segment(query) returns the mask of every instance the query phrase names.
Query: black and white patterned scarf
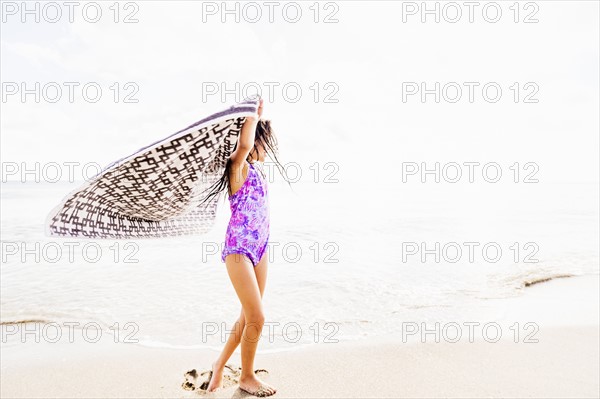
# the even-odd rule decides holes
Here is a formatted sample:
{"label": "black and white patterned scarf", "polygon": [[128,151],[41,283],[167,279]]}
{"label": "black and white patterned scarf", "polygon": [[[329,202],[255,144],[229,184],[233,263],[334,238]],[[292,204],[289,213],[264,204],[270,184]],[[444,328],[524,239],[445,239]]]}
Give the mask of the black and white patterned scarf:
{"label": "black and white patterned scarf", "polygon": [[175,133],[107,166],[95,177],[68,195],[48,215],[45,225],[46,234],[52,236],[108,239],[164,237],[206,233],[213,225],[215,220],[218,197],[213,197],[209,203],[200,205],[200,201],[207,196],[206,189],[222,176],[227,161],[236,143],[246,117],[257,112],[259,97],[254,96],[201,120]]}

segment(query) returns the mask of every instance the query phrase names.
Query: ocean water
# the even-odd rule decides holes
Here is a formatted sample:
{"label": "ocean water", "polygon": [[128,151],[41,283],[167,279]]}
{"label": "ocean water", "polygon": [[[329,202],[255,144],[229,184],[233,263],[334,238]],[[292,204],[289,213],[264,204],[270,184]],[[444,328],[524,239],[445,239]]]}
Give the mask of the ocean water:
{"label": "ocean water", "polygon": [[[487,321],[499,316],[499,309],[487,305],[488,299],[521,296],[526,283],[566,275],[599,274],[598,184],[552,184],[510,185],[470,184],[395,184],[388,187],[376,179],[366,182],[353,173],[340,174],[338,183],[306,178],[290,187],[274,177],[271,183],[271,238],[269,275],[263,300],[268,324],[259,345],[259,352],[291,350],[307,345],[399,333],[400,322]],[[2,326],[29,321],[64,323],[97,323],[106,333],[127,336],[141,346],[220,349],[241,308],[219,255],[230,210],[222,201],[215,227],[205,236],[142,240],[113,240],[99,241],[47,238],[42,225],[50,209],[80,183],[30,183],[8,182],[2,184],[1,205],[2,214],[1,319]]]}

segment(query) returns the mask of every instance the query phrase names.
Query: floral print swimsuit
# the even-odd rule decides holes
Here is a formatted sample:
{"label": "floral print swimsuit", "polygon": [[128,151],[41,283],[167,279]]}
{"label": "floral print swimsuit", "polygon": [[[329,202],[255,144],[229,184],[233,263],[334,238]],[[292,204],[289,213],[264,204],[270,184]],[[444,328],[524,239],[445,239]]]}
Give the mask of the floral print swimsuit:
{"label": "floral print swimsuit", "polygon": [[227,229],[224,247],[222,253],[222,261],[224,262],[227,255],[236,253],[246,255],[255,267],[261,260],[266,250],[269,237],[269,208],[266,179],[253,163],[249,163],[248,174],[246,179],[238,191],[229,197],[231,213],[231,218]]}

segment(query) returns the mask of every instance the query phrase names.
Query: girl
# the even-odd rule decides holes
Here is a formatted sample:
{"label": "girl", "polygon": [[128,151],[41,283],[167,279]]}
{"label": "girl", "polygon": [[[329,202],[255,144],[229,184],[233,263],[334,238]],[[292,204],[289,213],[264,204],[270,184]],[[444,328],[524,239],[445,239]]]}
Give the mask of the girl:
{"label": "girl", "polygon": [[268,258],[266,251],[269,235],[269,210],[266,179],[259,164],[263,162],[267,154],[273,157],[280,167],[276,154],[276,142],[269,120],[259,120],[262,114],[263,101],[261,98],[256,116],[246,118],[237,143],[226,165],[225,171],[221,179],[217,181],[207,199],[222,192],[227,187],[231,211],[231,218],[227,229],[225,243],[222,253],[222,259],[225,263],[231,281],[242,306],[241,313],[234,326],[234,333],[230,335],[221,354],[212,365],[207,390],[214,391],[223,386],[222,383],[225,364],[241,341],[241,351],[242,369],[239,385],[241,389],[255,396],[269,396],[275,393],[276,389],[260,380],[254,373],[254,362],[255,354],[265,319],[262,302],[267,275]]}

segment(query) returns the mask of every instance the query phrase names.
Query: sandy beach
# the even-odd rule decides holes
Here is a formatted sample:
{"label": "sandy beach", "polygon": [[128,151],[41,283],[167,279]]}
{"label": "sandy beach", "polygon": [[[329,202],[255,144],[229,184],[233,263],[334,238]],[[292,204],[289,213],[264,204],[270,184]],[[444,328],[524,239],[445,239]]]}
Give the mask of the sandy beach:
{"label": "sandy beach", "polygon": [[[410,340],[404,343],[401,336],[372,337],[352,342],[320,344],[294,351],[258,354],[255,367],[268,370],[259,376],[279,389],[274,397],[289,398],[324,397],[402,397],[406,398],[441,397],[511,397],[562,398],[599,396],[599,374],[598,275],[558,279],[530,286],[519,298],[493,300],[505,308],[505,318],[497,321],[504,333],[514,321],[535,323],[539,329],[530,337],[524,329],[516,340],[514,334],[505,334],[496,342],[488,342],[477,333],[473,343],[464,338],[454,344],[445,338],[438,343],[432,338]],[[208,369],[216,353],[210,350],[187,350],[148,348],[132,344],[90,343],[57,344],[29,343],[6,346],[2,350],[1,397],[59,397],[63,398],[128,397],[248,397],[235,383],[235,373],[227,370],[228,386],[215,393],[183,389],[185,372],[196,369],[199,374]],[[239,367],[239,355],[237,351],[229,361],[233,368]],[[205,375],[193,381],[198,387]]]}

